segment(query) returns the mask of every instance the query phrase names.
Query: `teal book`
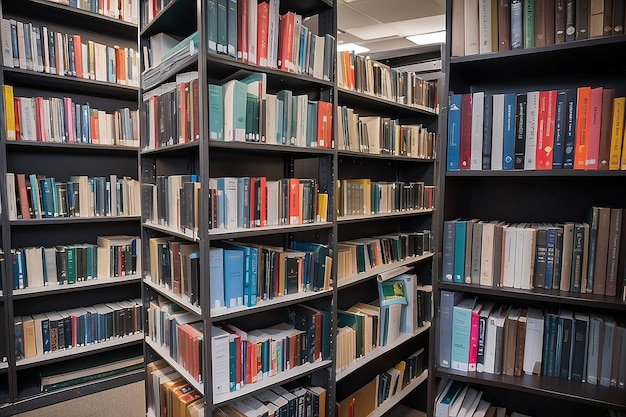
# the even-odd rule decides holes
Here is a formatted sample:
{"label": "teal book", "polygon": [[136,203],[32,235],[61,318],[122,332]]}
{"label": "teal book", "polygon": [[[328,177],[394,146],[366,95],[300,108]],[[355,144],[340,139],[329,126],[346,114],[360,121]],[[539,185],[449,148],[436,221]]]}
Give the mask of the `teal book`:
{"label": "teal book", "polygon": [[282,144],[286,143],[283,126],[284,120],[284,101],[277,97],[276,102],[276,136],[275,143]]}
{"label": "teal book", "polygon": [[209,140],[223,141],[224,137],[223,130],[224,126],[223,115],[223,106],[222,85],[208,84],[209,116]]}
{"label": "teal book", "polygon": [[455,222],[454,246],[453,273],[453,282],[458,283],[464,283],[465,258],[466,228],[467,222],[465,221],[459,220]]}
{"label": "teal book", "polygon": [[224,288],[225,284],[224,279],[224,248],[211,248],[209,251],[210,279],[211,309],[225,308],[224,293]]}
{"label": "teal book", "polygon": [[535,12],[535,0],[524,0],[524,12],[523,23],[524,43],[523,48],[534,48],[534,34]]}
{"label": "teal book", "polygon": [[215,53],[217,52],[218,26],[218,5],[217,7],[218,0],[207,0],[207,43],[208,51]]}
{"label": "teal book", "polygon": [[244,254],[242,250],[232,250],[226,249],[224,252],[224,286],[225,300],[227,303],[227,307],[234,307],[243,305],[244,287]]}
{"label": "teal book", "polygon": [[451,362],[451,369],[467,372],[469,363],[469,351],[472,311],[476,302],[475,298],[466,298],[453,307],[452,324]]}
{"label": "teal book", "polygon": [[325,260],[329,253],[329,249],[327,245],[315,243],[299,241],[293,241],[291,244],[291,249],[310,252],[312,255],[313,271],[313,276],[310,282],[313,291],[316,291],[324,289],[324,280],[326,265]]}
{"label": "teal book", "polygon": [[312,147],[317,141],[317,122],[316,124],[317,116],[317,102],[309,101],[307,108],[307,119],[308,121],[306,135],[306,147]]}
{"label": "teal book", "polygon": [[247,86],[243,83],[237,80],[231,80],[224,84],[222,88],[223,92],[223,107],[224,129],[224,139],[227,141],[245,141],[246,125],[246,112]]}
{"label": "teal book", "polygon": [[228,4],[228,0],[217,0],[217,52],[223,54],[227,54],[227,37],[228,30],[227,25],[228,19],[227,14]]}
{"label": "teal book", "polygon": [[256,295],[258,267],[258,251],[256,247],[241,244],[237,242],[223,242],[222,245],[225,249],[236,250],[242,253],[243,273],[243,305],[250,307],[256,305],[257,293]]}
{"label": "teal book", "polygon": [[237,371],[236,373],[237,366],[237,362],[239,359],[237,355],[237,339],[231,336],[230,335],[229,346],[229,391],[234,392],[237,388]]}
{"label": "teal book", "polygon": [[228,20],[227,25],[227,55],[237,59],[237,38],[238,34],[237,19],[237,0],[228,0],[228,4],[227,17]]}
{"label": "teal book", "polygon": [[338,327],[350,327],[354,329],[356,334],[356,343],[355,350],[356,358],[362,357],[363,353],[363,322],[364,316],[359,314],[338,310],[337,313]]}
{"label": "teal book", "polygon": [[[280,132],[281,142],[278,143],[287,144],[292,144],[291,140],[292,130],[293,97],[291,90],[282,90],[277,93],[277,99],[283,103],[283,109],[282,113],[278,113],[278,115],[282,114],[282,124]],[[295,136],[294,141],[295,143]]]}

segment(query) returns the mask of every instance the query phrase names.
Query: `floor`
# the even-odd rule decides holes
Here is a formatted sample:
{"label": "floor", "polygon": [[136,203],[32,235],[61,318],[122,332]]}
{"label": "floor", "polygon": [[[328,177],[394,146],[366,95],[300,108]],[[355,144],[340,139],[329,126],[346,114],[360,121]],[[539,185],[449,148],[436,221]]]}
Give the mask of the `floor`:
{"label": "floor", "polygon": [[136,383],[89,395],[79,398],[17,415],[14,417],[141,417],[145,416],[145,408],[144,385],[142,381]]}

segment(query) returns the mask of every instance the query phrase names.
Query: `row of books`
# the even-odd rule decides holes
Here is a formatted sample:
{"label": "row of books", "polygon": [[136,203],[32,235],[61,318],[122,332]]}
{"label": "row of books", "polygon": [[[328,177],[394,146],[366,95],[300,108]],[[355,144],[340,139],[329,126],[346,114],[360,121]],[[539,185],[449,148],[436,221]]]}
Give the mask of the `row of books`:
{"label": "row of books", "polygon": [[268,94],[266,73],[253,73],[246,76],[240,76],[226,81],[221,85],[209,84],[209,136],[211,140],[226,141],[245,141],[319,148],[333,148],[332,121],[332,104],[328,102],[310,100],[307,94],[296,95],[290,90],[281,90],[274,94]]}
{"label": "row of books", "polygon": [[338,206],[339,216],[355,216],[433,209],[434,205],[434,186],[425,185],[424,182],[380,181],[373,181],[369,179],[347,179],[338,181],[338,190],[339,202]]}
{"label": "row of books", "polygon": [[442,281],[508,288],[535,289],[539,288],[610,296],[623,296],[624,260],[620,254],[623,238],[622,228],[623,218],[623,209],[596,206],[592,208],[589,222],[543,223],[510,223],[494,221],[454,220],[444,222]]}
{"label": "row of books", "polygon": [[211,308],[216,310],[241,306],[253,307],[260,301],[298,293],[326,290],[330,289],[332,262],[332,253],[328,245],[299,241],[292,241],[288,249],[279,247],[227,241],[216,242],[217,247],[210,248],[210,280]]}
{"label": "row of books", "polygon": [[85,41],[79,34],[70,34],[52,31],[46,26],[41,26],[28,22],[23,22],[12,19],[2,19],[1,24],[2,38],[3,66],[11,68],[18,68],[32,71],[93,80],[131,86],[139,87],[139,58],[136,50],[131,47],[124,47],[117,45],[107,45],[90,40]]}
{"label": "row of books", "polygon": [[423,347],[421,349],[399,362],[391,368],[379,374],[360,388],[346,397],[338,401],[336,407],[336,415],[340,417],[348,417],[356,414],[352,410],[359,410],[358,415],[365,416],[370,415],[378,407],[391,398],[398,394],[416,378],[422,375],[425,368],[425,353]]}
{"label": "row of books", "polygon": [[568,89],[531,91],[517,93],[493,94],[483,92],[451,94],[448,124],[447,170],[504,170],[515,169],[534,170],[565,169],[588,170],[618,170],[626,168],[626,152],[622,152],[624,137],[624,110],[626,97],[616,97],[615,89],[599,87],[582,86]]}
{"label": "row of books", "polygon": [[543,311],[536,308],[497,304],[492,301],[483,301],[459,292],[441,291],[441,341],[439,351],[439,366],[467,372],[473,371],[514,376],[530,374],[554,377],[608,387],[624,388],[626,376],[626,352],[622,347],[626,340],[626,327],[610,315],[594,312],[576,312],[563,308]]}
{"label": "row of books", "polygon": [[69,181],[57,181],[52,177],[36,174],[7,173],[6,177],[8,193],[8,220],[68,217],[132,216],[139,216],[141,208],[139,200],[139,181],[127,177],[119,178],[115,175],[107,177],[90,177],[83,175],[71,176]]}
{"label": "row of books", "polygon": [[248,384],[252,384],[304,364],[328,359],[330,355],[330,312],[319,310],[303,305],[291,306],[288,312],[288,321],[268,328],[249,331],[245,331],[231,324],[224,324],[218,327],[211,326],[211,351],[213,393],[218,395],[239,390]]}
{"label": "row of books", "polygon": [[202,320],[198,315],[185,310],[178,304],[159,296],[155,300],[150,302],[147,311],[147,337],[168,353],[169,357],[183,367],[195,381],[202,383],[204,368],[202,356],[204,344],[204,333]]}
{"label": "row of books", "polygon": [[[326,389],[318,386],[308,386],[304,387],[293,384],[287,387],[276,386],[229,404],[220,406],[213,413],[218,416],[255,417],[324,417],[326,410]],[[204,416],[204,398],[176,371],[163,360],[147,363],[147,386],[148,408],[153,415],[165,415],[197,417]],[[165,411],[169,409],[172,413]]]}
{"label": "row of books", "polygon": [[67,310],[49,312],[26,316],[18,316],[14,318],[15,351],[16,359],[19,360],[58,351],[80,347],[137,334],[143,332],[143,323],[142,302],[138,299],[107,303]]}
{"label": "row of books", "polygon": [[359,55],[352,51],[339,51],[337,55],[337,83],[339,87],[370,95],[401,104],[425,110],[437,112],[439,107],[436,80],[426,80],[419,77],[416,73],[393,68],[367,56]]}
{"label": "row of books", "polygon": [[341,105],[337,110],[338,149],[373,154],[381,154],[412,157],[422,159],[435,159],[435,144],[436,134],[421,125],[401,125],[399,121],[388,117],[374,116],[360,116],[352,109]]}
{"label": "row of books", "polygon": [[76,8],[120,20],[137,25],[138,24],[139,14],[138,0],[108,0],[104,1],[92,0],[48,0],[48,1]]}
{"label": "row of books", "polygon": [[[162,81],[162,77],[167,76],[173,68],[198,53],[198,31],[196,31],[180,41],[169,38],[165,33],[150,37],[150,45],[143,45],[143,61],[144,65],[141,77],[146,90],[154,87]],[[167,42],[166,39],[172,39],[171,43]],[[158,50],[162,52],[155,52]]]}
{"label": "row of books", "polygon": [[[377,348],[390,345],[403,334],[413,335],[419,328],[424,327],[426,322],[432,320],[432,289],[417,282],[417,276],[413,274],[401,274],[389,280],[379,283],[379,298],[371,303],[358,303],[345,310],[338,310],[338,324],[336,370],[340,372],[360,359],[376,351]],[[389,286],[395,290],[395,296],[394,303],[401,304],[400,308],[389,308],[384,289]]]}
{"label": "row of books", "polygon": [[496,2],[484,0],[474,0],[468,1],[454,0],[452,10],[452,20],[454,29],[452,33],[451,56],[463,56],[553,45],[593,38],[620,35],[624,33],[625,10],[623,1],[608,2],[585,0],[560,0],[556,1],[540,0],[515,0]]}
{"label": "row of books", "polygon": [[119,109],[112,112],[91,108],[89,103],[75,103],[71,97],[15,97],[13,87],[9,85],[3,85],[3,100],[5,112],[4,116],[6,140],[30,141],[64,143],[82,143],[138,147],[139,141],[139,111],[126,108]]}
{"label": "row of books", "polygon": [[210,211],[210,229],[222,229],[231,230],[239,228],[251,228],[281,225],[296,225],[323,222],[328,218],[328,194],[320,191],[316,179],[292,178],[287,178],[276,180],[269,180],[265,177],[222,177],[210,179],[209,188],[211,204]]}
{"label": "row of books", "polygon": [[89,244],[57,245],[53,247],[34,246],[30,247],[11,249],[12,278],[14,290],[28,288],[64,285],[70,285],[79,282],[136,275],[140,259],[141,246],[140,239],[135,236],[115,235],[117,236],[98,236],[97,244]]}
{"label": "row of books", "polygon": [[[436,417],[506,417],[506,407],[502,407],[496,406],[489,401],[483,398],[483,391],[473,387],[468,384],[450,379],[448,380],[442,379],[435,402],[435,413]],[[530,417],[523,414],[516,412],[512,412],[509,417]]]}
{"label": "row of books", "polygon": [[199,253],[199,244],[177,240],[171,237],[156,237],[149,239],[149,278],[153,283],[158,285],[195,306],[201,306],[201,299],[199,291],[200,286]]}
{"label": "row of books", "polygon": [[429,230],[424,230],[420,232],[409,232],[338,242],[337,247],[337,257],[338,263],[337,278],[339,282],[355,275],[365,273],[375,268],[393,264],[413,257],[421,256],[431,251],[431,235]]}

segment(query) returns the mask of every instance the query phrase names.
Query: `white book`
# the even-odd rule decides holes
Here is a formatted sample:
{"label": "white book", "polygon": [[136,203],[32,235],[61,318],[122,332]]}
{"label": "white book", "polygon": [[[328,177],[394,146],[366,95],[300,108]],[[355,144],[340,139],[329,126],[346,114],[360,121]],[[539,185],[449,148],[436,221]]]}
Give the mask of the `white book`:
{"label": "white book", "polygon": [[56,63],[57,75],[65,76],[65,65],[66,61],[63,34],[59,33],[60,32],[55,32],[55,51]]}
{"label": "white book", "polygon": [[230,392],[229,381],[229,352],[230,334],[224,330],[215,326],[211,326],[211,354],[212,376],[212,390],[214,394],[220,394]]}
{"label": "white book", "polygon": [[485,417],[488,410],[491,405],[491,403],[483,399],[481,399],[473,415],[469,417]]}
{"label": "white book", "polygon": [[603,319],[601,315],[596,313],[590,314],[589,325],[589,332],[587,353],[586,382],[593,385],[597,385],[599,381],[599,369],[600,359],[602,352],[604,330]]}
{"label": "white book", "polygon": [[479,53],[479,0],[464,0],[464,26],[465,56],[471,55]]}
{"label": "white book", "polygon": [[487,332],[485,344],[485,365],[484,372],[493,374],[495,373],[496,345],[498,329],[503,330],[505,315],[507,313],[502,311],[502,306],[499,309],[495,310],[489,317],[487,321]]}
{"label": "white book", "polygon": [[106,45],[94,42],[95,68],[95,80],[107,82],[107,49]]}
{"label": "white book", "polygon": [[504,227],[502,241],[503,239],[502,262],[502,287],[514,288],[515,280],[515,274],[517,250],[516,251],[517,235],[518,228],[514,225],[509,225]]}
{"label": "white book", "polygon": [[479,52],[481,54],[495,52],[497,51],[497,45],[494,45],[493,39],[495,34],[497,38],[497,25],[494,25],[494,20],[497,24],[497,7],[494,0],[480,0],[479,5]]}
{"label": "white book", "polygon": [[88,44],[84,43],[81,43],[81,61],[83,61],[79,64],[82,65],[82,74],[84,79],[88,79],[90,75],[89,68],[89,59]]}
{"label": "white book", "polygon": [[543,347],[544,321],[544,316],[541,310],[536,308],[529,308],[527,315],[523,368],[524,373],[529,375],[534,374],[541,375],[541,370]]}
{"label": "white book", "polygon": [[472,120],[470,156],[470,170],[482,170],[482,158],[483,138],[484,126],[483,128],[484,116],[484,108],[485,92],[474,92],[472,99]]}
{"label": "white book", "polygon": [[449,417],[459,417],[466,411],[462,408],[468,409],[478,393],[477,390],[466,385],[461,393],[455,400],[452,404],[449,413]]}
{"label": "white book", "polygon": [[604,329],[602,348],[600,357],[599,376],[599,384],[604,387],[611,387],[611,371],[613,366],[618,366],[618,364],[612,364],[613,357],[614,341],[616,333],[616,320],[611,316],[605,314],[603,323]]}
{"label": "white book", "polygon": [[494,94],[492,97],[492,137],[491,160],[491,170],[502,170],[503,154],[504,117],[504,94]]}
{"label": "white book", "polygon": [[278,144],[276,133],[276,118],[272,115],[276,115],[277,109],[277,99],[275,94],[266,94],[265,101],[265,143],[272,144]]}
{"label": "white book", "polygon": [[218,184],[222,181],[224,187],[220,187],[224,193],[224,224],[226,229],[237,229],[237,209],[238,203],[237,199],[238,193],[238,179],[233,177],[225,177],[218,180]]}
{"label": "white book", "polygon": [[539,102],[539,91],[529,91],[527,94],[527,113],[525,135],[524,168],[526,170],[534,170],[536,166],[536,154],[537,136],[539,134],[538,124]]}
{"label": "white book", "polygon": [[3,63],[5,67],[13,68],[14,66],[11,31],[11,22],[7,19],[2,19],[1,26],[2,49],[3,57]]}
{"label": "white book", "polygon": [[533,289],[533,284],[535,253],[536,229],[528,225],[528,226],[521,230],[523,237],[522,247],[517,247],[518,254],[522,255],[521,267],[520,286],[521,289]]}
{"label": "white book", "polygon": [[26,268],[28,286],[29,288],[36,287],[43,287],[44,285],[42,248],[40,247],[28,247],[24,249],[25,264]]}
{"label": "white book", "polygon": [[279,23],[279,16],[280,0],[270,0],[269,3],[268,35],[268,54],[267,65],[271,68],[277,68],[278,52]]}
{"label": "white book", "polygon": [[17,220],[17,198],[15,184],[15,173],[6,173],[7,188],[7,192],[8,196],[7,200],[8,210],[8,216],[9,220]]}
{"label": "white book", "polygon": [[478,406],[482,398],[483,391],[478,391],[478,392],[473,401],[469,406],[468,408],[462,407],[461,412],[460,412],[458,417],[472,417]]}
{"label": "white book", "polygon": [[492,221],[490,222],[484,222],[482,229],[482,233],[480,267],[480,285],[489,286],[493,286],[494,280],[493,275],[494,253],[495,249],[494,246],[494,242],[496,222]]}
{"label": "white book", "polygon": [[16,21],[17,35],[18,52],[19,60],[19,68],[23,69],[27,69],[26,58],[26,49],[24,33],[24,23],[20,21]]}
{"label": "white book", "polygon": [[255,1],[248,1],[248,20],[247,18],[248,26],[247,30],[248,34],[248,41],[247,39],[248,46],[247,57],[248,61],[252,64],[257,64],[257,17],[258,3]]}

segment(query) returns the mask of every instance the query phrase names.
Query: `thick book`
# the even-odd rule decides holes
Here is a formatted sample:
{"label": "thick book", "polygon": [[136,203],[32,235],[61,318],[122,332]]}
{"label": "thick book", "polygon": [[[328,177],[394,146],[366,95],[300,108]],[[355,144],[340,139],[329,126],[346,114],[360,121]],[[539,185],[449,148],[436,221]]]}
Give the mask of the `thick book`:
{"label": "thick book", "polygon": [[516,97],[515,124],[514,154],[513,157],[513,169],[524,169],[524,159],[526,136],[526,130],[527,122],[526,124],[527,112],[527,93],[518,93]]}

